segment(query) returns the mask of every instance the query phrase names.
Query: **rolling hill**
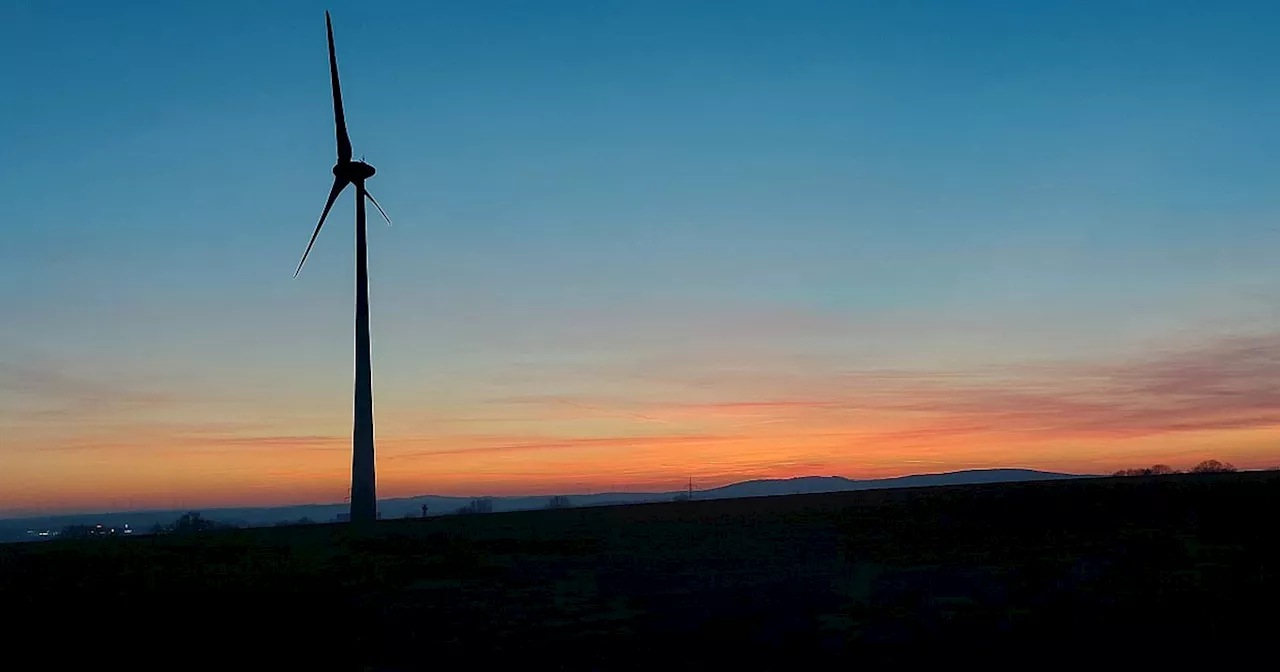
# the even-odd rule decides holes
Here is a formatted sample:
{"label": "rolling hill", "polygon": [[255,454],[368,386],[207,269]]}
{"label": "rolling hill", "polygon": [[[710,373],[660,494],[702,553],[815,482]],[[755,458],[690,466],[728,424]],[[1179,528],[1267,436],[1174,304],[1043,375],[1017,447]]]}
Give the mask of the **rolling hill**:
{"label": "rolling hill", "polygon": [[[1023,469],[983,469],[876,479],[857,480],[836,476],[812,476],[783,479],[752,480],[693,492],[694,498],[706,500],[840,492],[879,489],[1068,479],[1088,476]],[[30,540],[27,530],[57,530],[72,524],[99,524],[118,527],[127,524],[134,530],[145,533],[153,525],[170,523],[187,511],[181,509],[70,514],[0,520],[0,541]],[[348,510],[345,502],[274,507],[243,507],[202,510],[206,517],[219,522],[242,526],[262,526],[305,518],[317,522],[330,522]],[[384,499],[379,502],[380,515],[385,519],[420,516],[425,503],[431,516],[451,514],[472,501],[471,497],[423,495],[413,497]],[[669,501],[684,493],[680,491],[640,493],[601,493],[567,496],[574,507],[602,506]],[[490,497],[494,513],[544,508],[550,496]]]}

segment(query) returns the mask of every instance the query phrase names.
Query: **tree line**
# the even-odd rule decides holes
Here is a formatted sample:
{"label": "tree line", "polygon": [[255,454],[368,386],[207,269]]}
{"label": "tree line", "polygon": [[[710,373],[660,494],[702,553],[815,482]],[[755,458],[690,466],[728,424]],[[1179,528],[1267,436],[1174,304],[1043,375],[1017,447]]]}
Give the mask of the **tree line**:
{"label": "tree line", "polygon": [[[1185,472],[1165,464],[1157,464],[1147,468],[1124,469],[1115,472],[1113,476],[1144,476],[1178,474]],[[1187,473],[1199,474],[1216,473],[1232,473],[1238,471],[1234,465],[1216,460],[1211,459],[1202,461],[1190,469]]]}

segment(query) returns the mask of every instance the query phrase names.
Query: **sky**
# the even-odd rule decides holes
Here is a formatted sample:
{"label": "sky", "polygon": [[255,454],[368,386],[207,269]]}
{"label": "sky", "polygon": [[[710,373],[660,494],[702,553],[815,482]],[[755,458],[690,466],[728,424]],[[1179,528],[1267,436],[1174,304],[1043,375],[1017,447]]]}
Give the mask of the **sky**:
{"label": "sky", "polygon": [[1276,2],[762,1],[219,2],[199,3],[10,0],[0,11],[0,202],[0,516],[76,510],[342,501],[349,485],[353,355],[353,196],[340,198],[299,277],[291,277],[326,198],[335,154],[323,14],[332,9],[347,119],[355,151],[379,169],[368,186],[396,223],[369,222],[379,496],[564,493],[708,487],[745,479],[823,474],[862,478],[1002,466],[1097,474],[1160,462],[1183,468],[1213,457],[1249,469],[1280,466],[1280,45]]}

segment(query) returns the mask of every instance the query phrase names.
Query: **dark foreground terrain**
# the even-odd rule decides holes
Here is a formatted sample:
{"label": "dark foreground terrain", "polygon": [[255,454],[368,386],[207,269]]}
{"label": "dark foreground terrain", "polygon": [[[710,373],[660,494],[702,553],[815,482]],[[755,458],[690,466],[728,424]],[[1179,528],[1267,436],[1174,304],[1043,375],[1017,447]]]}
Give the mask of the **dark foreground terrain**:
{"label": "dark foreground terrain", "polygon": [[1280,472],[963,486],[528,512],[380,522],[372,534],[354,536],[343,526],[325,525],[0,546],[0,603],[5,615],[0,665],[25,651],[40,651],[44,662],[88,656],[107,664],[187,669],[233,658],[244,669],[651,669],[816,669],[935,664],[989,668],[1222,663],[1256,659],[1268,668],[1277,654]]}

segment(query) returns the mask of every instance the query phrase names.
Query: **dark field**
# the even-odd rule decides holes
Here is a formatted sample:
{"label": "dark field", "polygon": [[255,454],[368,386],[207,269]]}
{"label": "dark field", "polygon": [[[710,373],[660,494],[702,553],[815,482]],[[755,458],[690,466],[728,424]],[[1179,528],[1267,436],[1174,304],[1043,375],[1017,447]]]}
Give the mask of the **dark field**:
{"label": "dark field", "polygon": [[1280,472],[1087,480],[882,491],[512,513],[382,522],[363,538],[333,525],[0,546],[0,594],[11,651],[51,645],[56,656],[73,656],[103,645],[106,657],[181,670],[231,656],[250,669],[435,669],[465,665],[472,669],[801,669],[931,663],[999,667],[1236,662],[1257,651],[1268,661],[1275,650],[1278,587]]}

